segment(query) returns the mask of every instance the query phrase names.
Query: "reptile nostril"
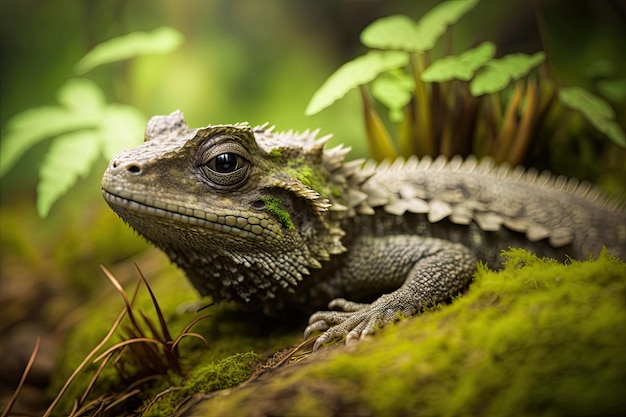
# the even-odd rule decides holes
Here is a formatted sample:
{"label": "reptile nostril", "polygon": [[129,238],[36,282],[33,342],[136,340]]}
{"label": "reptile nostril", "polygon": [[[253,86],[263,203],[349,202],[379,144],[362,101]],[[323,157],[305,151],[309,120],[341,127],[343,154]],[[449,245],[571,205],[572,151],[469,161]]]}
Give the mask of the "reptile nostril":
{"label": "reptile nostril", "polygon": [[128,172],[134,175],[140,174],[141,172],[141,167],[138,165],[132,164],[127,167]]}

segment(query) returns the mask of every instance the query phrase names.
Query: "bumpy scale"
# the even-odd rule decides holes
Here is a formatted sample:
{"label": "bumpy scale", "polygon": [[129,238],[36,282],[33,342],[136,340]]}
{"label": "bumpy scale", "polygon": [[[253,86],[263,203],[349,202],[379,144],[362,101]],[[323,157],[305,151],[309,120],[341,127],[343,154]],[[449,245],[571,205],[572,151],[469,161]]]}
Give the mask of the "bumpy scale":
{"label": "bumpy scale", "polygon": [[189,129],[180,112],[152,118],[147,127],[145,144],[115,155],[101,181],[104,198],[115,212],[134,229],[166,253],[182,269],[200,293],[218,300],[236,300],[273,315],[293,308],[310,312],[328,305],[337,311],[320,311],[311,316],[305,335],[322,330],[314,348],[338,338],[357,339],[403,316],[412,316],[427,306],[450,298],[468,285],[479,259],[497,266],[501,249],[522,246],[543,256],[585,258],[606,246],[611,254],[626,257],[626,212],[585,183],[518,168],[496,167],[489,160],[412,158],[379,164],[361,161],[343,162],[349,148],[323,149],[329,137],[316,138],[316,132],[275,133],[267,125],[253,128],[246,124],[208,126],[200,129]]}

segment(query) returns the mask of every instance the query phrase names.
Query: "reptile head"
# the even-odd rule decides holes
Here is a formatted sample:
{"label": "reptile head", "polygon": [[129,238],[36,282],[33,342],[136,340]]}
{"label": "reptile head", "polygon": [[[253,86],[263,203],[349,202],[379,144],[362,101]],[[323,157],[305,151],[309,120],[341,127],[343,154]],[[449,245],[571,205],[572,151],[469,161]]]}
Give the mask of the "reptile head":
{"label": "reptile head", "polygon": [[320,262],[344,250],[340,240],[343,233],[333,218],[341,218],[340,212],[348,210],[341,197],[349,182],[350,170],[342,169],[346,148],[322,149],[327,138],[315,139],[315,133],[296,134],[292,133],[274,134],[271,129],[264,126],[253,128],[246,124],[208,126],[200,129],[190,129],[179,111],[166,116],[156,116],[149,121],[146,131],[146,141],[138,147],[118,153],[109,164],[102,181],[104,199],[120,217],[140,234],[167,253],[172,260],[183,269],[196,288],[203,294],[209,294],[218,299],[268,299],[285,290],[290,291],[308,274],[310,268],[320,268]]}

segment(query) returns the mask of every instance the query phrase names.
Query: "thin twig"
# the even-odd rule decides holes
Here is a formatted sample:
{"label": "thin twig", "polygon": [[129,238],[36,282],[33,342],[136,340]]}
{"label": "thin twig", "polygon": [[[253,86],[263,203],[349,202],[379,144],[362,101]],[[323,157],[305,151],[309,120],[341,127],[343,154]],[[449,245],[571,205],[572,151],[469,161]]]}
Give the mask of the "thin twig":
{"label": "thin twig", "polygon": [[6,406],[1,416],[4,417],[8,416],[19,395],[28,375],[38,353],[40,345],[40,337],[38,336],[35,341],[35,345],[29,359],[23,372],[20,380],[14,392]]}

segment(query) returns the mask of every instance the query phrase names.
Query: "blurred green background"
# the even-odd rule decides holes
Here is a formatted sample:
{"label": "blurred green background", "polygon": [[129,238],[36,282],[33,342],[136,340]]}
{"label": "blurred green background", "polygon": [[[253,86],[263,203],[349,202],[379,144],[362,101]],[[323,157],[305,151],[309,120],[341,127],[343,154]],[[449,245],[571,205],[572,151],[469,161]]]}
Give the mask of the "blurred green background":
{"label": "blurred green background", "polygon": [[[29,108],[55,104],[58,87],[74,76],[74,64],[97,43],[135,31],[148,31],[168,25],[185,34],[185,43],[171,54],[146,56],[97,68],[83,76],[94,81],[106,92],[108,101],[133,105],[148,117],[181,109],[191,127],[242,121],[276,124],[278,130],[320,128],[322,134],[334,133],[333,144],[345,143],[353,147],[352,158],[366,155],[360,103],[356,92],[319,114],[308,118],[303,113],[312,95],[339,65],[367,51],[358,41],[361,30],[377,18],[400,12],[416,19],[439,1],[377,0],[0,0],[1,87],[0,106],[0,125],[4,129],[7,119]],[[97,266],[131,259],[148,246],[116,218],[101,198],[99,182],[108,161],[99,160],[91,173],[54,206],[47,220],[38,218],[34,207],[38,167],[50,142],[44,142],[32,148],[0,182],[0,303],[3,320],[0,332],[17,337],[22,323],[35,321],[41,333],[55,333],[60,318],[106,283]],[[490,40],[498,44],[498,55],[546,50],[552,69],[564,85],[578,85],[600,93],[603,89],[617,93],[610,99],[618,114],[618,121],[624,126],[624,90],[626,26],[626,2],[617,0],[507,0],[484,0],[454,27],[454,51],[462,51],[475,42]],[[541,10],[543,33],[536,18],[535,10]],[[0,349],[7,348],[11,336],[1,342]],[[623,79],[607,89],[606,84],[617,78]],[[2,374],[3,383],[14,377]]]}
{"label": "blurred green background", "polygon": [[[0,125],[16,113],[32,107],[54,104],[56,90],[72,76],[75,63],[95,45],[108,39],[135,31],[148,31],[166,24],[180,31],[187,37],[182,47],[170,54],[147,56],[98,68],[86,75],[104,89],[110,101],[134,105],[146,115],[166,114],[176,109],[183,110],[190,126],[245,121],[255,124],[269,122],[281,129],[321,128],[322,133],[334,133],[336,142],[348,143],[355,148],[354,156],[365,156],[359,104],[355,93],[317,116],[305,117],[304,110],[313,93],[337,67],[366,50],[359,42],[359,31],[379,17],[399,12],[417,18],[439,1],[327,0],[231,0],[147,0],[125,1],[34,0],[16,1],[2,0],[0,9],[2,48],[2,85]],[[494,40],[498,46],[498,54],[547,50],[552,67],[565,85],[581,85],[593,91],[598,71],[615,74],[624,69],[623,43],[626,39],[626,8],[624,1],[510,1],[485,0],[455,26],[455,49],[462,50],[475,41]],[[37,164],[46,148],[45,142],[29,153],[8,176],[2,179],[2,205],[14,202],[17,194],[32,195],[37,173]],[[540,10],[546,30],[541,40],[534,10]]]}

